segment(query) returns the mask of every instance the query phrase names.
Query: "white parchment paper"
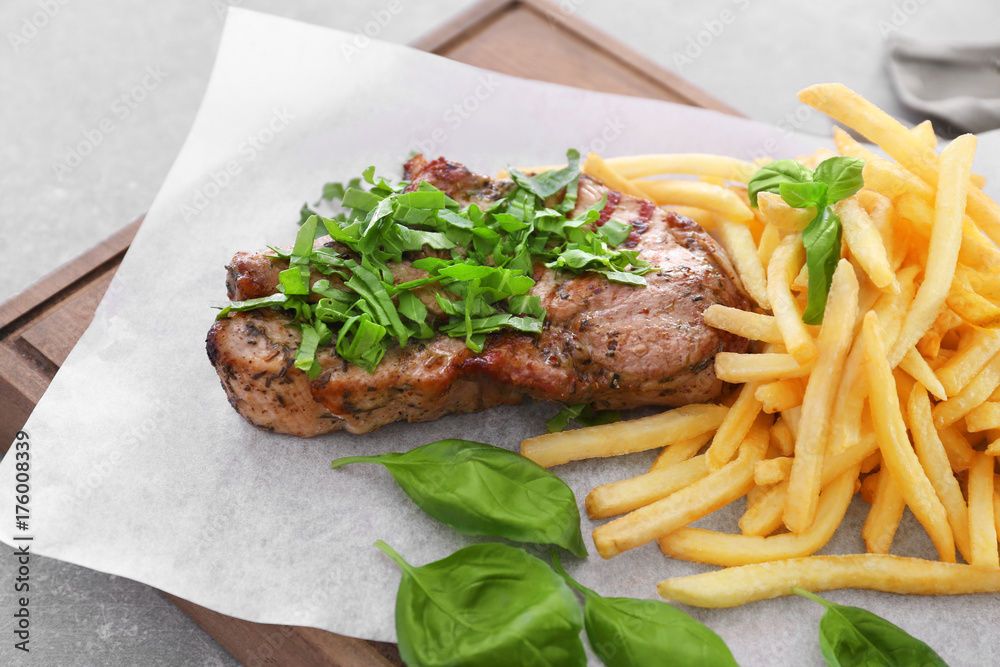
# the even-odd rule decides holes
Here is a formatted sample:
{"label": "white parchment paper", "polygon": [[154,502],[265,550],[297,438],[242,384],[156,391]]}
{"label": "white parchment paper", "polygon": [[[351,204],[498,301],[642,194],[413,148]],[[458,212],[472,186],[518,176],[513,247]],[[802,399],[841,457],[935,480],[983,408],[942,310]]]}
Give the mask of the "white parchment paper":
{"label": "white parchment paper", "polygon": [[[505,407],[425,424],[394,424],[366,437],[339,433],[308,440],[257,431],[232,411],[205,354],[204,338],[225,295],[223,267],[234,252],[293,242],[299,205],[316,199],[324,181],[349,179],[369,164],[394,177],[411,150],[446,156],[488,174],[509,164],[558,163],[569,146],[610,155],[658,152],[713,152],[748,159],[764,155],[789,158],[812,150],[781,131],[714,112],[509,78],[402,47],[373,42],[359,50],[352,35],[236,9],[229,16],[212,78],[193,128],[91,325],[58,374],[26,425],[32,444],[32,549],[38,553],[137,580],[220,612],[259,622],[307,625],[369,639],[394,640],[393,607],[400,569],[371,545],[381,537],[415,565],[443,557],[470,541],[428,518],[410,502],[381,467],[359,465],[331,472],[329,461],[343,455],[397,451],[447,437],[461,437],[516,448],[523,438],[541,432],[552,405]],[[865,606],[925,640],[953,664],[1000,664],[1000,596],[906,597],[857,591],[830,592],[835,601]],[[686,609],[721,634],[743,665],[822,664],[816,632],[821,607],[794,597],[726,610]],[[603,562],[588,539],[593,522],[583,520],[591,558],[568,563],[572,574],[604,594],[654,598],[656,581],[711,568],[665,559],[653,544]],[[566,465],[556,469],[582,500],[594,485],[642,473],[652,458],[649,454]],[[844,527],[823,553],[858,552],[865,507],[855,504]],[[895,554],[934,556],[923,530],[907,515],[894,544]],[[13,516],[13,456],[0,463],[0,517]],[[702,523],[730,531],[739,507]],[[12,544],[13,521],[3,520],[0,540]]]}

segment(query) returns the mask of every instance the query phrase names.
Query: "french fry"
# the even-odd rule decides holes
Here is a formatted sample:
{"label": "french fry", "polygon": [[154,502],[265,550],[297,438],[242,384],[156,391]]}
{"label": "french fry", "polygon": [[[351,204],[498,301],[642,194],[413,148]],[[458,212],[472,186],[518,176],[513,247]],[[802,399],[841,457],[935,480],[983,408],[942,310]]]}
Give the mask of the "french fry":
{"label": "french fry", "polygon": [[672,205],[673,206],[663,206],[663,208],[689,218],[693,220],[706,230],[711,230],[715,222],[715,214],[711,211],[696,207]]}
{"label": "french fry", "polygon": [[[940,435],[934,425],[931,413],[931,406],[926,390],[917,385],[911,393],[908,400],[907,416],[915,453],[931,484],[944,506],[948,522],[951,526],[956,546],[967,562],[971,562],[969,523],[967,506],[958,481],[952,473],[952,465]],[[973,450],[965,442],[970,458],[975,456]]]}
{"label": "french fry", "polygon": [[791,469],[792,462],[792,458],[787,456],[775,457],[777,458],[766,459],[757,463],[754,470],[754,481],[759,486],[781,483],[779,482],[786,480]]}
{"label": "french fry", "polygon": [[822,465],[828,438],[828,426],[833,400],[843,369],[843,365],[852,341],[855,322],[857,317],[858,281],[851,264],[842,259],[834,272],[823,322],[818,340],[819,355],[815,363],[815,368],[808,380],[802,406],[802,419],[796,439],[796,451],[789,479],[789,495],[783,523],[794,533],[803,532],[812,524],[818,503]]}
{"label": "french fry", "polygon": [[781,233],[779,229],[775,224],[768,222],[765,226],[760,239],[757,250],[760,261],[766,272],[766,268],[774,251],[781,240]]}
{"label": "french fry", "polygon": [[1000,570],[1000,554],[998,550],[997,528],[994,519],[994,476],[995,458],[982,453],[977,455],[969,472],[968,488],[969,500],[969,518],[971,546],[971,564]]}
{"label": "french fry", "polygon": [[942,367],[935,372],[949,397],[958,394],[995,356],[1000,350],[1000,331],[976,331],[972,336],[970,343],[962,349]]}
{"label": "french fry", "polygon": [[590,175],[597,179],[613,190],[643,199],[650,198],[645,192],[619,173],[597,154],[592,152],[587,155],[582,168],[583,173]]}
{"label": "french fry", "polygon": [[766,537],[728,534],[692,528],[682,528],[659,539],[659,546],[666,555],[687,560],[729,566],[734,566],[793,558],[809,555],[821,548],[827,543],[843,519],[852,496],[858,472],[855,468],[843,473],[823,490],[815,521],[809,529],[799,534],[784,534]]}
{"label": "french fry", "polygon": [[910,193],[933,205],[935,194],[934,188],[919,177],[895,162],[880,158],[876,158],[866,162],[863,171],[863,176],[866,186],[890,199],[896,199],[905,193]]}
{"label": "french fry", "polygon": [[997,353],[971,381],[956,394],[952,396],[947,400],[937,404],[933,410],[935,425],[940,429],[953,424],[985,401],[1000,384],[1000,353]]}
{"label": "french fry", "polygon": [[703,316],[706,324],[710,326],[748,339],[780,344],[784,342],[774,317],[718,304],[713,304],[703,312]]}
{"label": "french fry", "polygon": [[946,452],[951,469],[956,473],[968,470],[975,456],[975,451],[962,433],[954,425],[940,429],[936,429],[939,437]]}
{"label": "french fry", "polygon": [[779,380],[757,386],[755,397],[761,402],[763,411],[769,414],[786,410],[801,405],[803,400],[805,389],[803,382],[799,379],[792,378]]}
{"label": "french fry", "polygon": [[933,150],[937,145],[937,138],[930,120],[926,120],[911,128],[911,132]]}
{"label": "french fry", "polygon": [[741,447],[741,453],[737,459],[669,496],[596,528],[593,532],[595,546],[602,557],[608,559],[625,551],[653,541],[706,515],[746,494],[753,484],[753,467],[763,456],[767,447],[770,418],[760,415]]}
{"label": "french fry", "polygon": [[706,455],[699,455],[665,469],[647,473],[638,477],[599,486],[592,490],[586,499],[586,509],[591,519],[605,518],[634,510],[666,497],[708,475],[710,471]]}
{"label": "french fry", "polygon": [[878,476],[878,482],[871,503],[871,507],[862,530],[862,536],[865,542],[868,553],[887,554],[902,516],[905,504],[902,494],[891,473],[887,470],[883,470]]}
{"label": "french fry", "polygon": [[784,419],[777,419],[771,429],[771,441],[777,445],[777,450],[784,456],[791,456],[794,451],[794,434]]}
{"label": "french fry", "polygon": [[738,524],[743,535],[763,537],[771,534],[781,527],[782,514],[787,496],[787,482],[782,482],[771,487],[754,503],[748,505]]}
{"label": "french fry", "polygon": [[955,548],[954,539],[945,510],[923,470],[907,436],[891,371],[878,328],[878,319],[874,311],[865,316],[863,328],[871,410],[884,464],[894,477],[910,509],[927,531],[938,552],[939,558],[947,562],[955,562]]}
{"label": "french fry", "polygon": [[818,351],[815,343],[802,320],[796,301],[789,288],[790,284],[805,261],[805,252],[800,239],[791,235],[786,237],[775,250],[767,271],[767,290],[772,309],[786,346],[790,354],[802,365],[808,364],[816,358]]}
{"label": "french fry", "polygon": [[[988,268],[995,265],[1000,257],[1000,252],[990,239],[983,235],[967,216],[963,219],[962,241],[959,253],[959,260],[963,265],[979,268]],[[930,204],[911,193],[904,193],[895,203],[895,213],[901,218],[907,221],[910,225],[898,225],[899,229],[911,230],[924,239],[929,239],[933,220],[933,209]]]}
{"label": "french fry", "polygon": [[808,376],[812,371],[812,362],[801,367],[796,358],[789,354],[779,353],[766,353],[752,354],[721,352],[716,355],[715,366],[716,375],[724,381],[734,383],[757,382],[768,382],[786,378],[794,378]]}
{"label": "french fry", "polygon": [[915,380],[919,382],[939,400],[945,400],[947,396],[944,388],[932,369],[915,348],[910,348],[903,357],[900,363],[899,368],[904,371]]}
{"label": "french fry", "polygon": [[838,151],[841,155],[852,157],[856,157],[867,162],[874,159],[878,159],[877,155],[861,144],[840,127],[835,125],[832,129],[833,140]]}
{"label": "french fry", "polygon": [[706,453],[709,470],[717,470],[729,462],[741,445],[761,411],[762,403],[755,397],[757,382],[748,382],[742,387],[736,400],[733,404],[720,425]]}
{"label": "french fry", "polygon": [[971,432],[979,432],[984,430],[1000,428],[1000,403],[987,401],[970,411],[965,418],[967,430]]}
{"label": "french fry", "polygon": [[731,157],[707,154],[651,154],[607,159],[606,163],[626,178],[633,179],[663,174],[709,175],[746,184],[757,170],[753,164]]}
{"label": "french fry", "polygon": [[693,404],[669,410],[654,416],[581,429],[543,435],[522,441],[521,454],[539,464],[548,467],[586,458],[606,457],[652,449],[677,443],[718,428],[729,409],[723,406],[708,404]]}
{"label": "french fry", "polygon": [[756,244],[750,231],[745,225],[730,221],[720,216],[716,220],[715,229],[717,237],[733,263],[748,294],[761,308],[770,309],[770,304],[767,292],[767,284],[764,267],[758,253]]}
{"label": "french fry", "polygon": [[967,275],[960,272],[955,275],[947,297],[947,303],[950,308],[965,321],[979,328],[986,329],[1000,329],[1000,308],[991,301],[977,293],[973,288]]}
{"label": "french fry", "polygon": [[746,223],[754,218],[753,212],[734,191],[726,187],[698,181],[663,179],[642,179],[629,182],[631,186],[641,190],[643,198],[650,199],[661,205],[682,205],[705,209],[719,214],[726,219],[736,222]]}
{"label": "french fry", "polygon": [[793,587],[815,592],[845,588],[860,588],[900,594],[940,595],[1000,592],[1000,570],[961,564],[879,554],[837,556],[816,556],[749,565],[664,580],[658,584],[658,593],[665,598],[693,606],[713,608],[732,607],[747,603],[791,594]]}
{"label": "french fry", "polygon": [[899,286],[880,233],[855,196],[836,203],[833,208],[842,221],[844,241],[861,267],[877,287],[895,293],[899,291]]}
{"label": "french fry", "polygon": [[934,322],[946,300],[956,269],[962,237],[962,224],[969,185],[968,180],[977,139],[971,135],[963,135],[950,143],[941,155],[941,175],[937,191],[934,220],[923,281],[905,318],[900,332],[889,356],[890,367],[895,367],[908,349],[915,345]]}
{"label": "french fry", "polygon": [[764,220],[782,230],[790,232],[801,232],[816,215],[816,209],[813,207],[802,209],[791,207],[777,194],[768,192],[759,192],[758,197],[758,209]]}
{"label": "french fry", "polygon": [[711,440],[714,432],[710,430],[703,433],[665,447],[651,465],[649,472],[666,469],[678,463],[688,460],[699,452],[701,448]]}

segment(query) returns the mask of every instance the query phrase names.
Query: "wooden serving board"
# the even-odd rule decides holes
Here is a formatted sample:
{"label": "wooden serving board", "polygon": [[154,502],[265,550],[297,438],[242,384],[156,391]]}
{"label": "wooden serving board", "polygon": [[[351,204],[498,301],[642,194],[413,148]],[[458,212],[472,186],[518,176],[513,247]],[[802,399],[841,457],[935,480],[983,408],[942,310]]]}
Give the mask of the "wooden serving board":
{"label": "wooden serving board", "polygon": [[[594,90],[665,100],[740,115],[738,112],[572,14],[572,3],[555,4],[546,0],[483,0],[413,44],[416,48],[507,74]],[[91,320],[97,307],[142,221],[141,216],[95,247],[0,305],[0,448],[4,453]],[[168,594],[163,594],[245,665],[352,666],[402,665],[396,645],[355,639],[311,628],[259,624],[228,617]]]}

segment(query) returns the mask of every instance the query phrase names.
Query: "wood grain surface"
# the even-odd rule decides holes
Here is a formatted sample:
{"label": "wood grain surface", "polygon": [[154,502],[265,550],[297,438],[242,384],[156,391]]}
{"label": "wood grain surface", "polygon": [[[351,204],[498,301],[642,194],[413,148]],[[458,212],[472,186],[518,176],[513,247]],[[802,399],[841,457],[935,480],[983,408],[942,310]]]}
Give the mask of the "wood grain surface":
{"label": "wood grain surface", "polygon": [[[672,101],[739,115],[735,110],[566,11],[565,6],[542,0],[483,0],[419,40],[413,46],[466,63],[507,74],[594,90]],[[0,423],[0,448],[5,452],[51,380],[93,318],[96,309],[142,221],[141,217],[122,228],[119,232],[0,305]],[[353,667],[403,665],[395,645],[354,639],[311,628],[259,624],[228,617],[170,595],[163,594],[244,664]]]}

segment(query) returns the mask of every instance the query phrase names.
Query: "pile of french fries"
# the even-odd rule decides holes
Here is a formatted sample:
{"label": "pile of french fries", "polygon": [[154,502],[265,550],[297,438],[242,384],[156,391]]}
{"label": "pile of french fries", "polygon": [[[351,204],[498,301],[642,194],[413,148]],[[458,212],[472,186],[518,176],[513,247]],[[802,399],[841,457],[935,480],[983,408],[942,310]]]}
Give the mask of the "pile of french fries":
{"label": "pile of french fries", "polygon": [[[542,465],[663,448],[647,474],[594,488],[585,501],[591,518],[617,517],[593,530],[594,545],[605,559],[655,540],[666,556],[724,566],[728,569],[664,580],[657,589],[663,597],[699,606],[729,606],[789,594],[793,586],[815,591],[847,587],[925,594],[1000,592],[1000,481],[995,464],[1000,453],[1000,239],[1000,207],[982,192],[983,178],[971,172],[976,137],[962,135],[937,152],[935,132],[928,122],[909,129],[841,84],[820,84],[801,91],[799,99],[875,143],[890,159],[881,158],[837,127],[834,138],[839,154],[864,159],[864,188],[834,206],[843,226],[843,250],[833,280],[822,326],[802,323],[808,279],[801,233],[816,211],[789,207],[777,194],[760,193],[758,209],[750,206],[745,185],[761,164],[708,155],[654,155],[603,160],[590,154],[583,169],[613,188],[647,198],[699,221],[725,248],[755,306],[753,313],[714,304],[703,315],[710,326],[756,341],[756,353],[719,353],[714,368],[721,380],[739,385],[722,404],[689,405],[651,417],[536,437],[523,442],[522,453]],[[867,554],[813,557],[835,533],[856,493],[871,505],[862,532]],[[935,546],[939,561],[888,555],[905,506],[909,507]],[[743,497],[746,508],[732,534],[689,527],[691,523]],[[799,161],[811,168],[834,153],[822,150]]]}

